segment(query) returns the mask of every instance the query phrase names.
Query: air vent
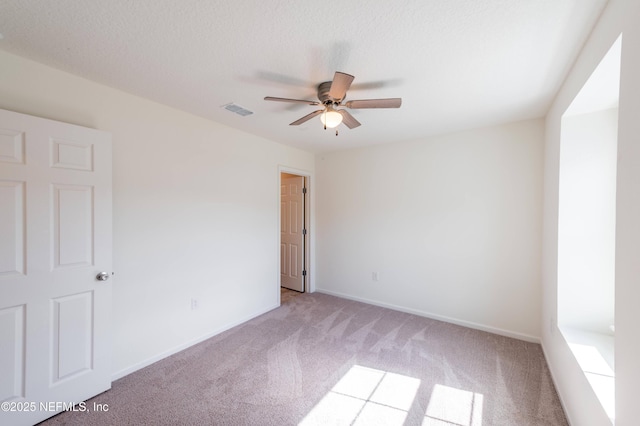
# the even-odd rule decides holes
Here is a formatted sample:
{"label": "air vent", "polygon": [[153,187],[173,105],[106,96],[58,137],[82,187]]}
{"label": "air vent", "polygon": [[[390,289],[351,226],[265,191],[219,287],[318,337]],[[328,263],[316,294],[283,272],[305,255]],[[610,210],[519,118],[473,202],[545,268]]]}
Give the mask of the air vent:
{"label": "air vent", "polygon": [[230,104],[223,105],[222,107],[229,111],[233,112],[241,116],[247,116],[253,114],[253,112],[233,103],[228,103]]}

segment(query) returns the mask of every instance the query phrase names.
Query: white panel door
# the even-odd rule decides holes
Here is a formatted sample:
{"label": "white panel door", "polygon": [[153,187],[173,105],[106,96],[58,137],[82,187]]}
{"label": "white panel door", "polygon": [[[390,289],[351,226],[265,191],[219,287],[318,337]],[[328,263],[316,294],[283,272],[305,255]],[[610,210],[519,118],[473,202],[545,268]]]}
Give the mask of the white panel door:
{"label": "white panel door", "polygon": [[112,271],[111,140],[108,133],[7,111],[0,110],[0,402],[0,424],[29,425],[40,421],[110,388],[111,384],[110,351],[111,279],[102,282],[96,278],[100,271]]}
{"label": "white panel door", "polygon": [[304,231],[304,177],[282,174],[281,179],[281,286],[289,289],[304,292],[305,277],[303,274],[305,262],[304,256],[305,250],[304,244],[305,238]]}

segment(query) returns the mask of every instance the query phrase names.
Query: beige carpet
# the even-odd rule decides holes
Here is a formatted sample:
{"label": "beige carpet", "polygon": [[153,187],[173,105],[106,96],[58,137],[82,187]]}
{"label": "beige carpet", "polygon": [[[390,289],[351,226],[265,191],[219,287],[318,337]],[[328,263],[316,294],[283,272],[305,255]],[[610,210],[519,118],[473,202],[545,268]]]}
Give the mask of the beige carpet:
{"label": "beige carpet", "polygon": [[295,297],[304,293],[302,293],[282,287],[281,288],[281,304],[284,304],[289,302],[291,298]]}
{"label": "beige carpet", "polygon": [[63,413],[43,423],[47,425],[280,425],[315,424],[476,426],[483,425],[567,425],[539,345],[525,342],[322,294],[287,295],[281,307],[113,383],[113,388],[87,402],[89,409],[95,403],[108,405],[108,412]]}

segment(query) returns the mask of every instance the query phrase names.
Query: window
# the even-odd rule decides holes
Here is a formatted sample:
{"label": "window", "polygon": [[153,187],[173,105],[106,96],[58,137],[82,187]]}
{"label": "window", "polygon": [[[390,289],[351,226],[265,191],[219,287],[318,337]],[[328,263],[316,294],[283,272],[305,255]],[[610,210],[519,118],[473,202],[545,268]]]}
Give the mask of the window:
{"label": "window", "polygon": [[620,36],[597,67],[562,117],[560,153],[558,245],[558,326],[604,409],[612,420],[615,416],[614,407],[615,288],[615,235],[616,199],[617,135],[621,42]]}

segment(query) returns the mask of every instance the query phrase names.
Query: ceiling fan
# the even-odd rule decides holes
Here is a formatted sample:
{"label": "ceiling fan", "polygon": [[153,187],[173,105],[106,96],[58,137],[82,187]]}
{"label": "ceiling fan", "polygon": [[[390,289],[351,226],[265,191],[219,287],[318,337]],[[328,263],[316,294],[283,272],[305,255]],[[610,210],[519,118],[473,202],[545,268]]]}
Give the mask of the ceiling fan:
{"label": "ceiling fan", "polygon": [[266,96],[263,100],[272,101],[296,103],[301,103],[314,106],[323,106],[323,108],[315,111],[289,124],[292,125],[299,125],[315,117],[319,115],[325,129],[337,127],[340,123],[344,123],[350,130],[361,125],[347,110],[337,108],[342,107],[353,109],[382,108],[399,108],[402,102],[401,98],[355,100],[345,101],[346,94],[355,76],[340,72],[335,72],[333,80],[321,83],[317,86],[317,94],[319,101],[292,99]]}

